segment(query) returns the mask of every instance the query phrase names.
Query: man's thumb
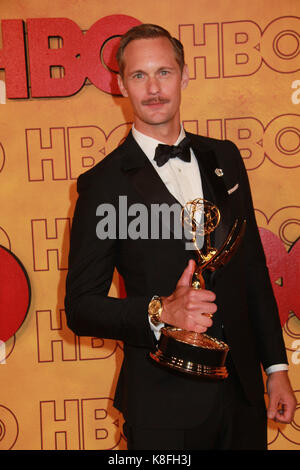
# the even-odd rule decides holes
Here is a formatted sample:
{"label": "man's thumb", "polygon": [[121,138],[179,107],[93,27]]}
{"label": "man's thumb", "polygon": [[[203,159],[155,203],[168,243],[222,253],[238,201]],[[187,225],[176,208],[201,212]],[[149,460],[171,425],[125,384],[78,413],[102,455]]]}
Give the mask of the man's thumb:
{"label": "man's thumb", "polygon": [[192,277],[195,269],[195,261],[193,260],[189,260],[189,262],[187,266],[183,272],[177,284],[178,287],[183,286],[191,286]]}
{"label": "man's thumb", "polygon": [[268,419],[273,419],[276,417],[278,405],[278,401],[272,395],[269,399],[269,402],[267,411],[267,415]]}

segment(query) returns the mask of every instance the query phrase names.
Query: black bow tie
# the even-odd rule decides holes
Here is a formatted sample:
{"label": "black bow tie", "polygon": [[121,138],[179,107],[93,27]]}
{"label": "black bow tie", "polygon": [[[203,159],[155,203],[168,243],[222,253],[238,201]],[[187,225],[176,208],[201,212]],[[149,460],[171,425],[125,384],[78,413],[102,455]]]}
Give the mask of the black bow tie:
{"label": "black bow tie", "polygon": [[186,162],[191,162],[190,149],[190,140],[186,137],[176,146],[171,146],[163,144],[159,144],[156,149],[154,159],[159,167],[163,166],[170,158],[175,158],[177,157]]}

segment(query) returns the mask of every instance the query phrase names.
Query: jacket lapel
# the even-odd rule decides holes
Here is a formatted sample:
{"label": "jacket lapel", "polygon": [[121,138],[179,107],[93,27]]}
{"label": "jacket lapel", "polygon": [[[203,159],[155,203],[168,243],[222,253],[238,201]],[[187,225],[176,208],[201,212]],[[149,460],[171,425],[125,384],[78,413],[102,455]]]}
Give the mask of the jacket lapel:
{"label": "jacket lapel", "polygon": [[157,204],[166,203],[171,205],[178,202],[175,198],[169,191],[153,167],[149,160],[134,139],[130,131],[130,133],[123,145],[124,153],[122,168],[125,172],[149,209],[151,204]]}
{"label": "jacket lapel", "polygon": [[[121,149],[124,151],[122,168],[147,207],[150,212],[151,210],[151,204],[167,204],[169,207],[175,204],[181,206],[180,202],[171,194],[153,167],[151,163],[134,139],[131,132],[130,132]],[[169,217],[163,218],[160,213],[160,226],[165,225],[170,232],[174,233],[174,224],[170,223]]]}

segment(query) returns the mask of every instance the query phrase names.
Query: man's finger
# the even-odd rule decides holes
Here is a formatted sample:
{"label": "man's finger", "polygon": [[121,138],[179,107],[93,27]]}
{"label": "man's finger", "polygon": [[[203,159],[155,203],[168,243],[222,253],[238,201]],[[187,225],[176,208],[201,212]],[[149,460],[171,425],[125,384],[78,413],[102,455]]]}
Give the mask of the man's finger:
{"label": "man's finger", "polygon": [[183,272],[177,284],[178,287],[187,286],[191,286],[192,277],[195,269],[195,261],[193,260],[189,260],[189,262],[187,266]]}

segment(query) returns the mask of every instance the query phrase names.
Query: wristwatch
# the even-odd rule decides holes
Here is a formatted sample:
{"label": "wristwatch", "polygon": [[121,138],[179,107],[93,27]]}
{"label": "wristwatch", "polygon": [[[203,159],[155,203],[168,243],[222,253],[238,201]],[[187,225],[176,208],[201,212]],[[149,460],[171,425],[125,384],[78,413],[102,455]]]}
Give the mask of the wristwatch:
{"label": "wristwatch", "polygon": [[148,306],[148,312],[150,319],[150,320],[156,327],[160,322],[161,324],[161,314],[163,309],[162,302],[161,298],[159,296],[155,295],[154,295],[151,300]]}

